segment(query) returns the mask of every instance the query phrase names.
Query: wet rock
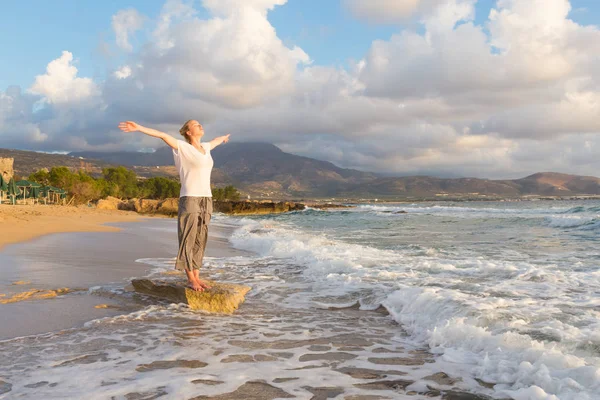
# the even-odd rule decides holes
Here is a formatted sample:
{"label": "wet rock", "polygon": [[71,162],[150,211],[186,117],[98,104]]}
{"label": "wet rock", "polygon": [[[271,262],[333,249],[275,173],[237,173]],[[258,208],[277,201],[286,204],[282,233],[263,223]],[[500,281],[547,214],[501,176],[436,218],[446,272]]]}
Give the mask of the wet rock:
{"label": "wet rock", "polygon": [[424,380],[429,380],[434,382],[440,385],[449,385],[447,386],[453,385],[457,382],[461,381],[461,379],[455,379],[450,377],[446,374],[442,372],[441,372],[422,378]]}
{"label": "wet rock", "polygon": [[442,398],[444,400],[492,400],[492,398],[488,396],[470,393],[466,392],[452,391],[447,391],[443,393]]}
{"label": "wet rock", "polygon": [[368,358],[368,361],[374,364],[383,365],[403,365],[408,366],[423,365],[428,361],[418,358],[408,358],[394,357],[392,358]]}
{"label": "wet rock", "polygon": [[329,398],[333,398],[345,392],[342,387],[313,387],[305,386],[303,388],[314,394],[311,400],[325,400]]}
{"label": "wet rock", "polygon": [[14,294],[12,297],[0,299],[0,304],[6,304],[28,300],[32,300],[49,299],[64,295],[70,293],[86,290],[86,289],[59,288],[59,289],[46,290],[36,289],[32,289],[22,292]]}
{"label": "wet rock", "polygon": [[246,382],[233,392],[212,396],[198,396],[189,400],[200,400],[204,399],[221,400],[270,400],[282,398],[292,398],[296,397],[279,388],[273,386],[263,382]]}
{"label": "wet rock", "polygon": [[242,362],[250,363],[254,362],[258,362],[277,361],[279,358],[273,356],[260,354],[255,355],[241,354],[237,354],[235,355],[231,355],[221,360],[221,363]]}
{"label": "wet rock", "polygon": [[145,294],[162,298],[174,302],[188,304],[192,309],[215,313],[233,313],[245,299],[245,295],[251,288],[246,286],[208,281],[207,282],[212,288],[199,292],[190,289],[186,287],[187,282],[183,281],[167,281],[143,279],[133,279],[132,284],[136,291]]}
{"label": "wet rock", "polygon": [[173,360],[171,361],[155,361],[149,364],[141,364],[136,367],[136,371],[141,372],[147,372],[155,370],[165,369],[180,368],[192,368],[192,369],[205,367],[209,364],[198,360]]}
{"label": "wet rock", "polygon": [[302,362],[313,361],[317,360],[334,361],[345,361],[353,359],[358,356],[353,354],[342,352],[328,352],[326,353],[317,353],[305,354],[299,357],[299,361]]}
{"label": "wet rock", "polygon": [[219,385],[225,383],[224,381],[213,380],[197,379],[195,380],[193,380],[192,383],[197,384],[212,385],[210,386]]}
{"label": "wet rock", "polygon": [[406,375],[406,373],[401,371],[391,370],[379,370],[363,368],[349,367],[345,367],[334,370],[336,371],[350,376],[356,379],[381,379],[385,378],[389,375]]}
{"label": "wet rock", "polygon": [[273,383],[281,383],[294,380],[298,380],[300,378],[296,377],[289,377],[287,378],[275,378],[273,381]]}
{"label": "wet rock", "polygon": [[474,379],[482,386],[489,389],[493,389],[495,385],[495,383],[492,383],[486,382],[480,379],[476,378]]}
{"label": "wet rock", "polygon": [[379,347],[372,350],[370,351],[373,353],[404,353],[404,351],[402,350],[393,350],[381,347]]}
{"label": "wet rock", "polygon": [[330,346],[320,345],[312,345],[308,347],[309,352],[310,351],[327,351],[331,349],[331,347]]}
{"label": "wet rock", "polygon": [[389,311],[382,305],[380,305],[377,309],[373,310],[376,312],[383,315],[390,315]]}
{"label": "wet rock", "polygon": [[86,355],[62,362],[54,367],[57,367],[82,364],[90,364],[98,362],[104,362],[108,360],[107,353],[100,353],[98,354],[92,354]]}
{"label": "wet rock", "polygon": [[398,389],[404,390],[408,386],[415,382],[412,381],[404,380],[386,380],[382,381],[378,381],[366,383],[354,384],[354,386],[362,389],[373,390],[400,390]]}
{"label": "wet rock", "polygon": [[295,354],[294,353],[286,352],[270,352],[269,354],[280,358],[289,359],[293,357],[294,357]]}
{"label": "wet rock", "polygon": [[2,380],[0,380],[0,394],[2,394],[10,392],[12,389],[12,384],[9,383]]}
{"label": "wet rock", "polygon": [[374,395],[352,395],[344,397],[344,400],[388,400],[393,398]]}
{"label": "wet rock", "polygon": [[[30,388],[36,388],[48,385],[50,383],[47,381],[41,381],[36,383],[30,384],[23,385],[25,386],[23,387]],[[1,390],[0,392],[1,394]]]}
{"label": "wet rock", "polygon": [[153,400],[168,394],[165,386],[161,386],[151,391],[145,392],[140,393],[136,392],[129,393],[125,395],[125,400]]}
{"label": "wet rock", "polygon": [[345,352],[351,351],[355,352],[360,351],[364,351],[365,349],[361,347],[353,346],[340,346],[342,347],[338,347],[337,350]]}

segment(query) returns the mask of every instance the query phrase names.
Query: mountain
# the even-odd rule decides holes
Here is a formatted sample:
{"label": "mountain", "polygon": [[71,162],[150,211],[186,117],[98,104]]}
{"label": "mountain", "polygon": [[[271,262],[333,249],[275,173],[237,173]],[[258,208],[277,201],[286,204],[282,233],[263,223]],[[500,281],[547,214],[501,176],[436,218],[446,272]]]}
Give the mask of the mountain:
{"label": "mountain", "polygon": [[[212,153],[214,161],[213,182],[217,181],[231,183],[251,194],[263,196],[311,196],[315,195],[326,196],[334,196],[342,187],[362,184],[375,179],[377,175],[356,170],[339,168],[332,163],[286,153],[272,144],[251,142],[244,143],[236,142],[217,147]],[[173,157],[170,147],[163,147],[152,153],[115,152],[111,153],[89,152],[74,152],[69,155],[87,158],[93,158],[120,165],[151,167],[173,165]]]}
{"label": "mountain", "polygon": [[[232,184],[253,197],[288,198],[312,197],[413,199],[424,198],[495,198],[499,197],[546,196],[600,195],[600,178],[547,172],[533,174],[524,178],[512,180],[495,180],[472,178],[458,178],[448,179],[425,176],[385,177],[372,173],[338,167],[331,163],[286,153],[274,145],[266,143],[237,143],[220,146],[213,151],[215,165],[212,176],[212,183],[218,186]],[[173,164],[172,150],[168,147],[163,147],[152,153],[122,152],[103,153],[95,152],[77,152],[66,155],[49,154],[15,150],[0,149],[0,157],[15,157],[15,173],[25,177],[40,168],[64,165],[74,169],[84,168],[97,176],[107,166],[124,165],[134,169],[138,175],[147,177],[156,176],[166,176],[177,177],[177,172]]]}

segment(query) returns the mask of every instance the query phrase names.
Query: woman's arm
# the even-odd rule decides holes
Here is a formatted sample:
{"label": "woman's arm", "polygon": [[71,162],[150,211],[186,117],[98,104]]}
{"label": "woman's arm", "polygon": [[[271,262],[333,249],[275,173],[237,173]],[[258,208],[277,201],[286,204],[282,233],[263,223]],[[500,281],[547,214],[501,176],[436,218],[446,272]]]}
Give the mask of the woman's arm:
{"label": "woman's arm", "polygon": [[139,131],[147,135],[154,137],[160,138],[168,145],[172,148],[176,150],[178,149],[177,139],[163,132],[158,131],[153,129],[142,126],[132,121],[127,121],[125,122],[121,122],[118,127],[125,132],[132,132]]}
{"label": "woman's arm", "polygon": [[227,143],[229,140],[230,133],[226,135],[222,136],[216,138],[209,142],[211,147],[211,150],[223,143]]}

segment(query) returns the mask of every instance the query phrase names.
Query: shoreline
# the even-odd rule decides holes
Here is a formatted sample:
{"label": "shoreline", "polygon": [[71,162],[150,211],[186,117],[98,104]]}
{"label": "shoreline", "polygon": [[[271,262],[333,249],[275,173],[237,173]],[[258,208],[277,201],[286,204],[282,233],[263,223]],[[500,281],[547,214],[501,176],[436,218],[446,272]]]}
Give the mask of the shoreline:
{"label": "shoreline", "polygon": [[[176,221],[168,218],[142,218],[138,221],[128,221],[113,224],[116,231],[109,234],[100,231],[78,232],[67,232],[48,234],[8,246],[0,254],[0,265],[9,267],[0,269],[0,317],[5,323],[0,328],[0,340],[4,340],[61,331],[65,329],[78,328],[90,321],[105,317],[127,314],[146,306],[126,294],[132,278],[148,277],[155,267],[146,263],[146,259],[161,260],[168,275],[172,275],[170,269],[174,267],[174,260],[177,250]],[[206,253],[207,261],[217,258],[243,255],[246,253],[233,248],[228,241],[231,231],[230,227],[215,223],[210,233]]]}

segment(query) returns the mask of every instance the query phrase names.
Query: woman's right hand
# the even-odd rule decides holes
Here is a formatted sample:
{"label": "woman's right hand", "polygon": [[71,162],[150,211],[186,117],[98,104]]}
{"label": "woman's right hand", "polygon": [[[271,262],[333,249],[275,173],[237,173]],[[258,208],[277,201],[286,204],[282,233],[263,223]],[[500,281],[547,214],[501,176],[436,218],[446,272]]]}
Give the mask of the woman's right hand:
{"label": "woman's right hand", "polygon": [[141,126],[136,123],[132,121],[124,121],[126,122],[121,122],[118,126],[122,131],[127,132],[132,132],[139,131],[141,127]]}

